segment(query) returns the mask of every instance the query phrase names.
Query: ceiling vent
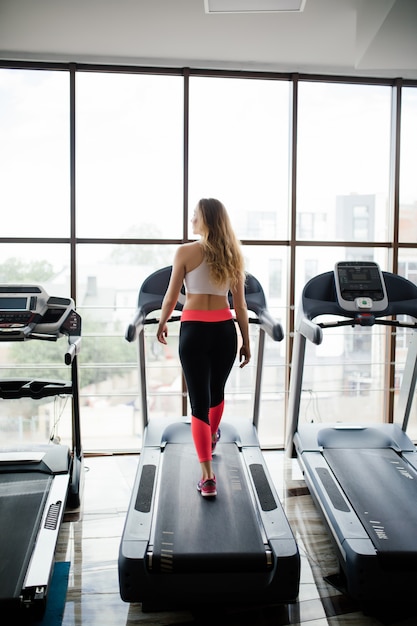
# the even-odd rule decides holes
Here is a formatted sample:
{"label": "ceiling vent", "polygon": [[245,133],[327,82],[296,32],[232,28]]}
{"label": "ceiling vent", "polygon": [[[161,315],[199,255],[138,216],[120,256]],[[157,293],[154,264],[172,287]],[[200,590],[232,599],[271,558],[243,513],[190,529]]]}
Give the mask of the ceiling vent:
{"label": "ceiling vent", "polygon": [[209,14],[234,13],[264,13],[287,12],[303,12],[306,0],[204,0],[205,12]]}

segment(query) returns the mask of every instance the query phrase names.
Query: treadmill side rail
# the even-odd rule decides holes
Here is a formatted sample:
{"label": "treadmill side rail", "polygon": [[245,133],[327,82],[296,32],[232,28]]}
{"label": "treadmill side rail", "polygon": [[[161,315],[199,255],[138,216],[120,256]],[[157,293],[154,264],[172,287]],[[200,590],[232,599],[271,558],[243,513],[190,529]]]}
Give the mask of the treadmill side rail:
{"label": "treadmill side rail", "polygon": [[65,508],[66,496],[70,477],[69,474],[55,475],[54,477],[45,506],[36,542],[24,582],[24,589],[48,586],[51,573],[51,567],[54,560],[54,556],[61,522]]}
{"label": "treadmill side rail", "polygon": [[[155,495],[155,489],[159,465],[161,458],[160,448],[150,448],[144,447],[140,457],[134,485],[123,532],[122,551],[125,552],[127,557],[131,551],[130,547],[145,541],[147,546],[149,540],[151,529]],[[144,507],[138,506],[138,497],[139,485],[143,485],[142,478],[144,474],[144,467],[155,466],[155,482],[151,485],[147,486],[145,490],[150,491],[150,499],[149,506],[144,511]]]}
{"label": "treadmill side rail", "polygon": [[334,538],[340,550],[344,552],[343,542],[347,539],[364,540],[368,540],[371,552],[375,555],[375,549],[363,527],[359,521],[348,500],[339,486],[335,477],[330,472],[328,477],[321,472],[328,472],[329,467],[325,460],[319,452],[304,452],[299,458],[301,464],[305,471],[305,478],[308,482],[308,486],[311,493],[316,502],[325,502],[323,509],[323,516],[329,528],[333,529]]}

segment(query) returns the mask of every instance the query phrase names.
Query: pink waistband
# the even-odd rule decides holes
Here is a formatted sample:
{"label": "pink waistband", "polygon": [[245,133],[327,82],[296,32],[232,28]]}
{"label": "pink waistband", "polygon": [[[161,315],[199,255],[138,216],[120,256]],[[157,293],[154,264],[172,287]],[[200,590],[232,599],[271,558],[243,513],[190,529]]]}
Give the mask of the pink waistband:
{"label": "pink waistband", "polygon": [[215,322],[225,321],[233,318],[233,316],[230,308],[225,308],[217,310],[195,310],[187,309],[182,311],[181,320],[182,322],[187,321]]}

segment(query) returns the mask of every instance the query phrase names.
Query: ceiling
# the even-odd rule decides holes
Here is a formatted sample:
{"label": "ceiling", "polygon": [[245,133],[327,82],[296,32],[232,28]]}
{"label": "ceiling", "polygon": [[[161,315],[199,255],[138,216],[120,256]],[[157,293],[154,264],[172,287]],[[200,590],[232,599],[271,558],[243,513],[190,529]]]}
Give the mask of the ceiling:
{"label": "ceiling", "polygon": [[0,60],[31,60],[154,66],[312,73],[417,79],[417,0],[307,0],[301,12],[226,13],[206,14],[204,0],[0,0]]}

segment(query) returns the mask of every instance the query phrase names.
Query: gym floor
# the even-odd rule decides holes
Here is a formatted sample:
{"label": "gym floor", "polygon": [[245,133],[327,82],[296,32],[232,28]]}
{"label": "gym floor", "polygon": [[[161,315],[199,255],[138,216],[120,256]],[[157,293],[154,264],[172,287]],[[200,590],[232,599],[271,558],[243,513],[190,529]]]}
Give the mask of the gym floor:
{"label": "gym floor", "polygon": [[411,626],[416,624],[417,617],[408,612],[401,615],[403,599],[399,598],[398,604],[389,616],[385,610],[382,616],[366,616],[352,601],[325,582],[324,577],[338,571],[337,559],[323,525],[303,480],[296,460],[288,460],[282,451],[265,451],[264,456],[298,544],[301,558],[301,573],[299,597],[296,604],[289,606],[273,606],[241,609],[237,607],[224,608],[216,606],[216,588],[207,590],[207,603],[197,611],[187,610],[143,613],[140,604],[127,604],[122,601],[119,594],[117,561],[120,541],[138,462],[138,455],[86,456],[85,461],[85,479],[83,504],[79,514],[67,514],[59,535],[57,560],[70,561],[70,574],[63,626],[131,626],[139,624],[158,626],[174,624],[178,625],[211,626],[280,626],[290,624],[300,624],[304,626],[344,625],[377,626],[381,624],[393,626]]}

